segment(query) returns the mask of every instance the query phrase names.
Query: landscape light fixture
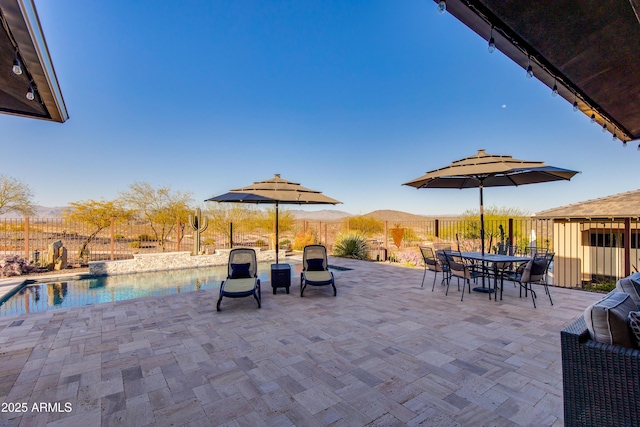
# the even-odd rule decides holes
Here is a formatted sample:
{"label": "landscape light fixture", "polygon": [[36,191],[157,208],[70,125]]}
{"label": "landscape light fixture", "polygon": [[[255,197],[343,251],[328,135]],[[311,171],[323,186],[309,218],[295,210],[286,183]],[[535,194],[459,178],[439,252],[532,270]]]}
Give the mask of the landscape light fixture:
{"label": "landscape light fixture", "polygon": [[31,85],[30,83],[29,88],[26,94],[26,98],[31,101],[33,101],[35,97],[34,88],[32,84]]}
{"label": "landscape light fixture", "polygon": [[440,0],[437,7],[437,12],[440,14],[444,14],[446,10],[446,1],[444,0]]}
{"label": "landscape light fixture", "polygon": [[12,69],[13,73],[17,75],[21,75],[22,73],[21,63],[19,59],[18,58],[17,52],[18,51],[14,52],[14,59]]}
{"label": "landscape light fixture", "polygon": [[491,31],[490,36],[488,43],[488,51],[489,53],[493,53],[496,49],[495,40],[492,34],[493,34],[493,27],[491,27]]}

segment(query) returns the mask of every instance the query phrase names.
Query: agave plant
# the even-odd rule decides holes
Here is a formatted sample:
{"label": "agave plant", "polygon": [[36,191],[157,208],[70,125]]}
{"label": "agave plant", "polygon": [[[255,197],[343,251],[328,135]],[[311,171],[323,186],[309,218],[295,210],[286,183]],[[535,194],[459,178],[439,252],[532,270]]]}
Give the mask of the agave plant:
{"label": "agave plant", "polygon": [[358,259],[368,259],[368,248],[365,235],[359,232],[348,232],[346,233],[342,233],[338,235],[334,244],[332,252],[334,256]]}

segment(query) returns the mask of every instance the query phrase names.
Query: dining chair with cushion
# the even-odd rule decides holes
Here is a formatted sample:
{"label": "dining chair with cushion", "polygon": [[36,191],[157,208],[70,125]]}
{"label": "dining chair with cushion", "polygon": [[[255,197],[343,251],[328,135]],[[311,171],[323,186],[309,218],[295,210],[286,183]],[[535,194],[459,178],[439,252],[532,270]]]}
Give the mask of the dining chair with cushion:
{"label": "dining chair with cushion", "polygon": [[[468,263],[461,255],[460,252],[450,251],[445,253],[444,251],[450,271],[451,277],[456,277],[458,281],[458,289],[460,290],[459,284],[461,279],[463,280],[463,284],[461,300],[462,301],[464,297],[465,284],[466,284],[470,294],[471,290],[471,279],[478,277],[478,272],[474,271],[473,266]],[[449,286],[447,285],[447,295]]]}
{"label": "dining chair with cushion", "polygon": [[441,284],[444,285],[446,279],[448,280],[449,271],[449,267],[438,258],[432,247],[421,246],[419,248],[421,252],[423,260],[424,266],[424,271],[421,288],[424,286],[424,282],[426,275],[427,270],[434,271],[434,280],[432,286],[432,291],[434,290],[437,277],[437,273],[442,273],[442,279]]}
{"label": "dining chair with cushion", "polygon": [[522,274],[515,276],[514,278],[520,285],[520,296],[522,296],[522,289],[525,289],[525,299],[530,291],[534,308],[536,307],[536,300],[537,296],[532,286],[534,284],[538,284],[544,286],[545,292],[549,297],[551,305],[553,305],[553,303],[548,286],[548,269],[553,259],[554,253],[548,253],[543,256],[538,256],[531,259],[524,267]]}

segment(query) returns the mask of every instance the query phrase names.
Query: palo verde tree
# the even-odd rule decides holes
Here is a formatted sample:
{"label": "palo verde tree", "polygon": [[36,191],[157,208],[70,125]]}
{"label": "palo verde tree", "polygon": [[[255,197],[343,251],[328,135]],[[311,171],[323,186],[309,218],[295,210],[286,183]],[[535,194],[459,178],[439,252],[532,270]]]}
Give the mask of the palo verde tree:
{"label": "palo verde tree", "polygon": [[[257,223],[258,228],[266,230],[270,233],[275,232],[275,206],[260,212],[259,220]],[[278,217],[278,232],[281,233],[293,230],[295,218],[293,214],[288,210],[279,208]]]}
{"label": "palo verde tree", "polygon": [[137,215],[148,222],[155,235],[156,241],[158,241],[162,250],[165,251],[166,240],[169,235],[174,229],[179,219],[181,224],[187,224],[189,215],[191,211],[192,198],[190,192],[173,191],[169,186],[156,188],[145,182],[136,182],[131,184],[128,191],[121,193],[120,199],[125,206],[136,211]]}
{"label": "palo verde tree", "polygon": [[89,234],[86,238],[78,251],[78,255],[82,260],[86,262],[89,256],[89,245],[98,234],[102,230],[110,226],[113,218],[115,224],[125,222],[132,218],[133,212],[125,208],[119,200],[109,201],[104,201],[86,200],[88,201],[71,202],[68,207],[63,213],[63,218],[70,222],[85,224],[90,228]]}
{"label": "palo verde tree", "polygon": [[223,234],[229,241],[230,237],[230,223],[234,223],[234,227],[238,227],[245,231],[253,231],[257,226],[258,220],[260,216],[260,212],[253,206],[237,203],[222,203],[210,202],[206,208],[205,212],[209,219],[209,225],[215,232]]}
{"label": "palo verde tree", "polygon": [[33,193],[28,185],[14,178],[4,175],[0,175],[0,215],[5,213],[14,211],[19,212],[23,217],[32,216],[35,212],[35,207],[32,201],[33,197]]}
{"label": "palo verde tree", "polygon": [[[485,238],[493,245],[497,244],[499,239],[501,238],[508,227],[508,219],[520,220],[529,217],[529,213],[516,207],[505,207],[489,206],[484,209]],[[475,209],[471,209],[463,212],[462,216],[465,226],[464,237],[471,239],[480,239],[480,227],[479,210]],[[514,237],[521,238],[522,231],[518,227],[520,221],[516,221],[516,228],[514,231]]]}

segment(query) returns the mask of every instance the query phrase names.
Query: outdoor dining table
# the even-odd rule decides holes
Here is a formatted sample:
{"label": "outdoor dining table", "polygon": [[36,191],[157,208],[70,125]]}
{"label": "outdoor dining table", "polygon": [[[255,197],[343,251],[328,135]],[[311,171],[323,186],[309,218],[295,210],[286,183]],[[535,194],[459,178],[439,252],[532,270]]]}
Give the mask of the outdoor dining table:
{"label": "outdoor dining table", "polygon": [[[501,287],[500,298],[502,301],[502,287],[504,279],[504,271],[497,268],[498,264],[505,263],[513,263],[517,264],[526,263],[532,259],[529,257],[516,256],[504,254],[483,254],[480,252],[461,252],[460,256],[466,259],[482,263],[482,270],[483,274],[482,278],[483,282],[482,287],[478,287],[474,288],[474,291],[481,292],[496,292],[497,289],[498,277],[500,278]],[[484,282],[485,277],[484,273],[488,268],[490,265],[494,273],[494,289],[486,288]]]}

